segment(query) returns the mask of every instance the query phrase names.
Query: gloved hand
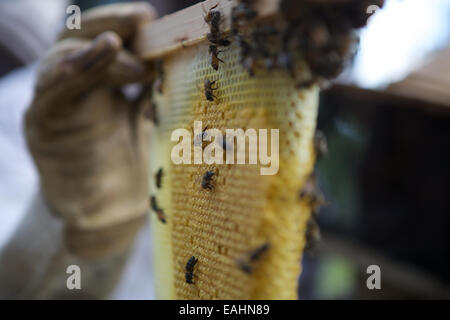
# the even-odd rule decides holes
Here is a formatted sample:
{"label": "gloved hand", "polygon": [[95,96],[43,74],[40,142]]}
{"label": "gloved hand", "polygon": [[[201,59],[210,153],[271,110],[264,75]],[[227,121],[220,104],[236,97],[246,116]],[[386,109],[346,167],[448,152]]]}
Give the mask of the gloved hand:
{"label": "gloved hand", "polygon": [[145,83],[151,78],[151,70],[127,48],[140,25],[155,17],[155,11],[145,2],[104,6],[86,12],[81,18],[81,30],[64,30],[60,40],[41,62],[33,101],[26,115],[26,136],[30,150],[39,171],[42,191],[47,204],[52,212],[63,219],[65,227],[65,241],[69,250],[79,256],[98,258],[127,249],[144,220],[148,209],[147,176],[147,151],[148,143],[145,120],[142,116],[143,104],[126,98],[120,89],[123,85],[136,82]]}

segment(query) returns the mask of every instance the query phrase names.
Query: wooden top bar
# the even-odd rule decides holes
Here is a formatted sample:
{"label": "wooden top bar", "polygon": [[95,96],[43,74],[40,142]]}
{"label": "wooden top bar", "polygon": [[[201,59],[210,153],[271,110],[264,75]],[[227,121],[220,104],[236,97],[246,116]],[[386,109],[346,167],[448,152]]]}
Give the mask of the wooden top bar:
{"label": "wooden top bar", "polygon": [[[134,45],[136,50],[141,57],[148,60],[159,58],[163,56],[185,47],[191,46],[206,40],[206,35],[209,31],[209,27],[203,18],[212,6],[218,5],[215,10],[219,10],[224,18],[223,22],[221,26],[223,31],[228,31],[230,27],[231,8],[239,2],[235,0],[207,0],[169,15],[167,15],[143,26],[138,34]],[[258,0],[254,2],[253,8],[258,12],[258,18],[265,18],[277,14],[280,0]]]}

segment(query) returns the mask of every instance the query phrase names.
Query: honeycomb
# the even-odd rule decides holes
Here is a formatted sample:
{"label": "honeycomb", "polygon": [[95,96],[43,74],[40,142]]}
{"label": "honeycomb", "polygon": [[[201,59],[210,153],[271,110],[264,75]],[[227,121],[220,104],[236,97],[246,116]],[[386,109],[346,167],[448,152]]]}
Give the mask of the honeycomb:
{"label": "honeycomb", "polygon": [[[150,153],[150,193],[156,197],[167,218],[167,223],[162,223],[153,211],[151,215],[156,292],[159,299],[296,299],[302,252],[305,245],[305,228],[311,213],[308,204],[300,199],[299,192],[313,169],[315,159],[313,143],[317,113],[319,87],[314,85],[306,89],[297,89],[290,75],[283,70],[257,70],[256,76],[250,77],[239,62],[239,48],[235,45],[225,48],[219,57],[224,61],[216,72],[211,66],[207,44],[184,49],[164,58],[164,73],[163,94],[154,92],[153,99],[158,108],[159,124],[152,127]],[[171,160],[171,149],[177,142],[171,141],[172,130],[182,128],[192,131],[194,121],[202,121],[204,126],[221,130],[229,128],[279,129],[279,172],[274,175],[260,175],[261,164],[185,164],[175,165]],[[237,262],[249,252],[265,243],[271,246],[255,265],[251,274],[242,271]],[[191,255],[199,259],[194,268],[192,285],[185,281],[185,266]],[[215,101],[211,102],[205,98],[203,84],[206,79],[216,82]],[[214,190],[203,189],[201,183],[203,175],[211,169],[216,173],[212,180]],[[155,187],[155,173],[163,167],[162,188]]]}

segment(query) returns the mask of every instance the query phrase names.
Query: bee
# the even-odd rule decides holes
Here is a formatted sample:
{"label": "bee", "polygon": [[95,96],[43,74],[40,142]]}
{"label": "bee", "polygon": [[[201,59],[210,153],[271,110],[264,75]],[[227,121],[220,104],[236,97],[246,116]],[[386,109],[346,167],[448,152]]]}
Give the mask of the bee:
{"label": "bee", "polygon": [[162,223],[166,223],[166,217],[164,212],[163,209],[159,208],[156,201],[156,197],[155,196],[151,196],[150,200],[150,204],[153,211],[157,214],[158,218]]}
{"label": "bee", "polygon": [[136,100],[136,104],[142,111],[143,115],[145,119],[153,121],[154,125],[159,125],[159,121],[156,103],[152,100],[152,94],[153,88],[151,82],[143,85],[142,89],[138,96]]}
{"label": "bee", "polygon": [[253,269],[250,263],[241,261],[238,261],[238,264],[241,270],[246,273],[249,274],[251,274],[253,270]]}
{"label": "bee", "polygon": [[205,15],[204,20],[209,26],[212,33],[213,32],[219,32],[221,20],[222,20],[221,14],[218,10],[213,10],[218,7],[219,4],[214,5],[216,6],[211,7],[207,14]]}
{"label": "bee", "polygon": [[270,247],[269,243],[266,243],[255,249],[249,253],[249,257],[251,262],[254,262],[260,259],[260,258]]}
{"label": "bee", "polygon": [[213,69],[217,71],[219,67],[219,63],[221,62],[224,63],[224,61],[219,58],[218,55],[221,51],[219,51],[216,45],[210,45],[209,47],[210,59],[211,67],[212,65]]}
{"label": "bee", "polygon": [[327,141],[326,137],[322,131],[318,130],[317,130],[314,137],[314,142],[315,152],[317,156],[317,158],[321,158],[327,156],[328,154],[328,150]]}
{"label": "bee", "polygon": [[156,186],[159,190],[161,187],[163,172],[163,168],[160,168],[155,175]]}
{"label": "bee", "polygon": [[159,124],[159,120],[157,112],[157,104],[152,101],[151,100],[147,107],[145,107],[144,113],[144,117],[149,120],[152,120],[155,125],[157,125]]}
{"label": "bee", "polygon": [[186,283],[191,284],[193,284],[193,276],[194,268],[195,266],[198,261],[194,256],[191,256],[187,262],[185,268],[185,277]]}
{"label": "bee", "polygon": [[204,82],[204,92],[205,96],[208,101],[214,101],[215,97],[216,98],[213,93],[213,91],[219,89],[211,87],[217,82],[215,81],[211,81],[207,79]]}
{"label": "bee", "polygon": [[212,179],[215,174],[216,173],[212,171],[208,171],[203,175],[201,185],[203,189],[207,189],[212,191],[214,189],[214,185],[212,185]]}
{"label": "bee", "polygon": [[316,177],[313,172],[308,178],[304,185],[303,189],[300,193],[300,199],[306,200],[311,207],[313,214],[317,214],[321,206],[325,205],[325,200],[324,196],[320,190],[318,189],[317,184]]}
{"label": "bee", "polygon": [[321,238],[320,229],[317,223],[315,217],[311,216],[307,223],[305,237],[305,246],[304,248],[305,252],[312,253],[316,247]]}
{"label": "bee", "polygon": [[252,273],[253,269],[253,264],[259,260],[268,250],[270,247],[269,243],[266,243],[254,249],[247,253],[240,259],[237,262],[239,266],[242,271],[249,274]]}
{"label": "bee", "polygon": [[223,35],[219,32],[211,32],[207,34],[207,37],[208,41],[215,45],[220,46],[226,47],[230,45],[231,43],[231,41],[227,39],[222,37]]}
{"label": "bee", "polygon": [[206,131],[208,127],[209,126],[205,126],[205,127],[202,131],[202,133],[198,134],[194,139],[194,146],[201,146],[203,141],[207,136],[207,132]]}
{"label": "bee", "polygon": [[210,29],[210,33],[207,34],[207,38],[209,42],[216,46],[228,46],[232,43],[228,39],[224,38],[222,33],[220,30],[220,25],[222,20],[222,16],[220,12],[214,9],[219,5],[217,4],[211,8],[204,18],[204,21],[209,25]]}
{"label": "bee", "polygon": [[157,73],[157,77],[153,84],[154,88],[160,93],[162,94],[163,92],[164,71],[163,67],[163,63],[162,59],[159,59],[155,61],[155,66],[154,64],[156,75]]}

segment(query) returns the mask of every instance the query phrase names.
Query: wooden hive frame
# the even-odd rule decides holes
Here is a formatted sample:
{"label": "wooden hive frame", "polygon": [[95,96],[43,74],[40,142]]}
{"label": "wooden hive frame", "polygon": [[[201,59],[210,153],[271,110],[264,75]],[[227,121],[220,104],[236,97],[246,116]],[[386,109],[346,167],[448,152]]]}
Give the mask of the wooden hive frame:
{"label": "wooden hive frame", "polygon": [[[213,7],[217,5],[216,10],[220,11],[223,17],[222,29],[225,33],[230,30],[231,20],[231,9],[238,2],[235,0],[207,0],[184,9],[169,15],[164,16],[146,25],[142,26],[134,45],[137,52],[142,58],[150,60],[163,57],[185,47],[189,47],[199,43],[207,41],[206,35],[209,31],[209,27],[204,20],[205,13]],[[258,12],[258,19],[269,18],[276,15],[278,13],[281,0],[260,0],[254,1],[253,8]]]}

